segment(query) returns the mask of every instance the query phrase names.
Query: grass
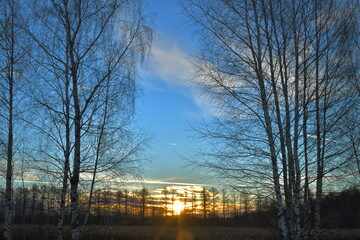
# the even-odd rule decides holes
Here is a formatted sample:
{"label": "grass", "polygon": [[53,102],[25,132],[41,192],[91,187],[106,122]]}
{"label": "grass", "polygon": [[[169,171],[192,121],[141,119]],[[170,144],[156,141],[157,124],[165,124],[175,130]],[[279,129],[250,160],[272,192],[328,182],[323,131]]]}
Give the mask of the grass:
{"label": "grass", "polygon": [[[160,226],[114,226],[88,226],[85,228],[81,239],[86,240],[233,240],[275,240],[279,239],[279,235],[277,229],[255,228],[216,227],[190,227]],[[51,225],[14,225],[14,240],[35,240],[56,239],[56,227]],[[333,230],[323,230],[321,239],[326,240],[353,240],[360,239],[360,229],[351,230],[339,229],[335,229]],[[70,230],[68,226],[65,229],[64,239],[70,239]],[[3,239],[1,235],[0,239]]]}

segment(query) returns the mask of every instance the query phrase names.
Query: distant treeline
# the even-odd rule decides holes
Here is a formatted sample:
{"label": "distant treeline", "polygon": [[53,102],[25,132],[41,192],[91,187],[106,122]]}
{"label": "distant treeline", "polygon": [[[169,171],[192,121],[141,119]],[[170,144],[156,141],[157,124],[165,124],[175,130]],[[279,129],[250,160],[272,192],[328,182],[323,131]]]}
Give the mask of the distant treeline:
{"label": "distant treeline", "polygon": [[[183,225],[196,226],[222,226],[245,227],[277,227],[277,222],[275,201],[269,198],[263,199],[257,198],[250,200],[248,196],[239,196],[232,200],[227,196],[216,195],[211,198],[211,190],[203,189],[204,195],[193,195],[191,199],[182,198],[182,203],[189,201],[179,217],[173,214],[171,205],[174,204],[170,198],[156,198],[150,194],[147,188],[135,191],[115,191],[103,189],[95,191],[88,221],[89,224],[104,225],[165,225],[177,225],[180,217]],[[58,219],[59,188],[52,186],[35,184],[30,187],[16,187],[13,195],[14,209],[14,224],[56,224]],[[357,202],[360,198],[360,189],[353,188],[326,194],[322,201],[322,228],[360,228],[360,206]],[[80,194],[81,218],[85,218],[88,211],[88,197],[87,193]],[[3,191],[1,191],[0,200],[0,222],[4,223],[4,200]],[[65,217],[65,224],[70,224],[70,205],[69,201]]]}

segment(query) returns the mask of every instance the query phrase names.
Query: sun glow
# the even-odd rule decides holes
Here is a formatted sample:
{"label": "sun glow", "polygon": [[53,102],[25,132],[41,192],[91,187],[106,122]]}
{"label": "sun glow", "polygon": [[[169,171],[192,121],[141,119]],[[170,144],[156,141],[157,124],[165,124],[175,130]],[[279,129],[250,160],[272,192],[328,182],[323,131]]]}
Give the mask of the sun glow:
{"label": "sun glow", "polygon": [[181,211],[185,210],[184,209],[184,204],[178,200],[177,200],[174,202],[173,209],[175,215],[180,215]]}

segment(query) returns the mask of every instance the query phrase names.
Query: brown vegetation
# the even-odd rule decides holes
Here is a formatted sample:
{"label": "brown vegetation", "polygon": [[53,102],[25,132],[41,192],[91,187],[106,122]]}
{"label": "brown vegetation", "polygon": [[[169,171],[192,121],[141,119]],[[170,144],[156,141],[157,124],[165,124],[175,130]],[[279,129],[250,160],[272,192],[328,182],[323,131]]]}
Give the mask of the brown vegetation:
{"label": "brown vegetation", "polygon": [[[252,240],[271,240],[280,239],[277,229],[267,228],[246,228],[224,227],[192,227],[160,226],[156,227],[150,226],[87,226],[84,231],[81,239],[94,240],[110,240],[130,240],[134,239],[143,240],[171,240],[175,239],[192,240],[219,240],[223,239]],[[21,239],[31,240],[46,239],[54,239],[56,235],[56,227],[52,225],[51,226],[41,225],[14,225],[14,240]],[[323,230],[321,233],[321,239],[328,240],[333,240],[337,239],[341,240],[360,239],[360,230],[358,229],[351,230],[345,229],[337,229],[335,230]],[[64,239],[70,239],[70,228],[65,226]]]}

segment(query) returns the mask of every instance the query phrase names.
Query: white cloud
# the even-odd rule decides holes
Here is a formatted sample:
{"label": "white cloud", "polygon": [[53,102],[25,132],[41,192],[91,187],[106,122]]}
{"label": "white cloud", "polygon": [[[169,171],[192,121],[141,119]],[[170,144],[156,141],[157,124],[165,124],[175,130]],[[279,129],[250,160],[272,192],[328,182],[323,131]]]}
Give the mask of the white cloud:
{"label": "white cloud", "polygon": [[[141,184],[162,185],[170,185],[193,186],[207,186],[207,185],[199,183],[194,183],[180,182],[177,177],[161,179],[143,178],[145,179],[130,179],[132,178],[127,179],[123,179],[119,177],[109,177],[105,179],[106,174],[104,173],[100,173],[102,174],[97,174],[97,177],[108,182],[119,183],[124,184],[128,187],[128,184]],[[91,179],[87,179],[89,178],[91,174],[83,174],[81,178],[85,181],[89,181]]]}
{"label": "white cloud", "polygon": [[177,45],[173,44],[170,46],[166,45],[159,45],[154,47],[150,61],[150,74],[154,76],[159,78],[167,83],[180,85],[189,87],[191,84],[192,66],[188,60],[189,56]]}
{"label": "white cloud", "polygon": [[[190,61],[190,55],[183,50],[178,44],[174,43],[169,44],[162,42],[154,46],[149,66],[149,70],[146,74],[171,85],[176,86],[178,91],[192,99],[196,105],[202,109],[206,115],[213,115],[214,111],[210,105],[205,103],[209,101],[207,96],[199,92],[196,81],[193,79],[194,69]],[[162,91],[150,82],[146,83],[144,82],[145,86],[153,90]]]}
{"label": "white cloud", "polygon": [[[181,47],[176,41],[162,41],[155,45],[152,51],[152,55],[150,59],[148,71],[144,74],[169,84],[175,86],[177,91],[192,99],[195,104],[201,109],[204,115],[216,115],[216,112],[209,100],[209,96],[199,91],[198,84],[201,79],[194,79],[195,70],[190,60],[191,56],[184,50]],[[143,85],[155,91],[162,91],[155,83],[143,81]]]}
{"label": "white cloud", "polygon": [[142,183],[147,184],[165,185],[173,185],[190,186],[207,186],[206,184],[192,183],[188,183],[172,181],[170,179],[170,181],[166,179],[145,179],[141,181]]}

